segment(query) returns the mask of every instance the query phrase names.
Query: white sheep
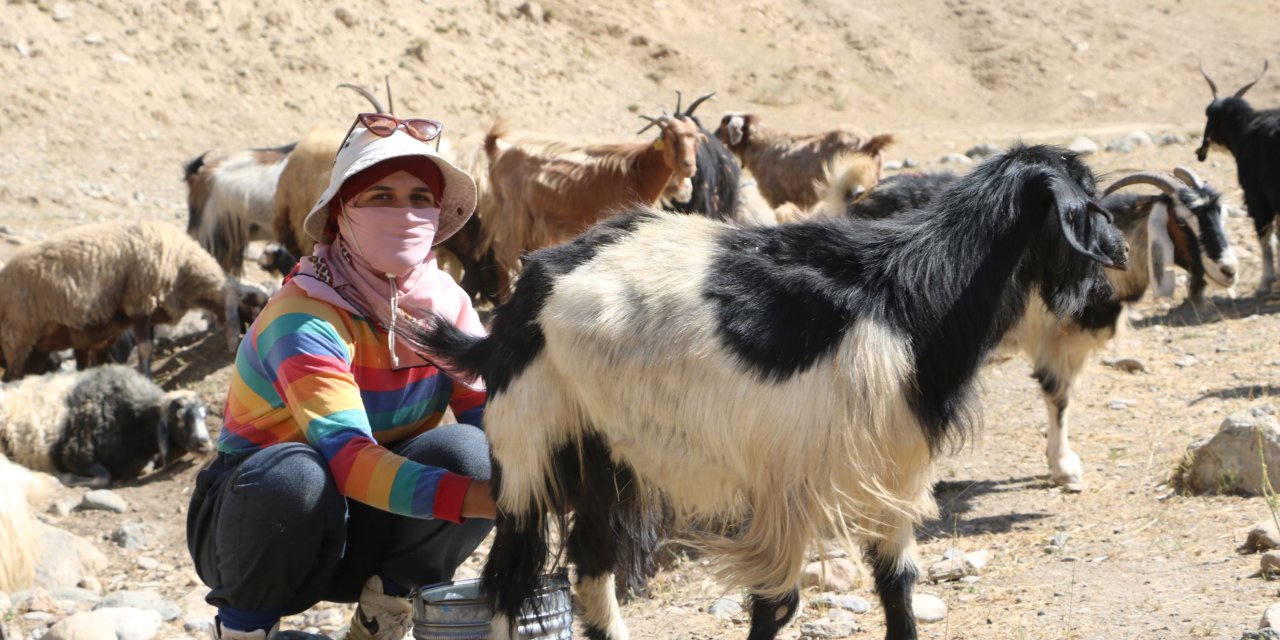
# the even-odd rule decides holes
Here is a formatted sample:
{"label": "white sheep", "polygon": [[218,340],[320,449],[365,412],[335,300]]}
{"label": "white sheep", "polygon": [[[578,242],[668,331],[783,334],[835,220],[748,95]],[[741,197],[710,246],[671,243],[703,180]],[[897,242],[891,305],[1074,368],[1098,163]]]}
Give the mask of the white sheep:
{"label": "white sheep", "polygon": [[[227,306],[235,306],[236,297],[217,261],[178,228],[160,221],[125,223],[105,223],[72,229],[21,249],[0,272],[0,346],[7,366],[4,380],[20,379],[27,359],[63,349],[74,348],[79,368],[88,366],[127,329],[132,328],[138,345],[140,370],[150,376],[152,323],[175,323],[190,309],[203,308],[224,322],[228,315]],[[238,340],[238,330],[228,324],[228,341]]]}
{"label": "white sheep", "polygon": [[165,392],[134,370],[118,364],[76,372],[64,372],[41,376],[30,376],[19,381],[0,385],[0,453],[31,470],[70,474],[69,483],[84,483],[83,476],[92,478],[86,483],[101,486],[115,479],[136,477],[155,461],[161,466],[187,452],[206,453],[213,448],[206,424],[207,410],[202,400],[192,391]]}
{"label": "white sheep", "polygon": [[28,588],[34,578],[37,556],[40,546],[31,506],[42,504],[50,494],[56,482],[46,475],[32,472],[7,460],[4,456],[0,454],[0,592],[12,592]]}

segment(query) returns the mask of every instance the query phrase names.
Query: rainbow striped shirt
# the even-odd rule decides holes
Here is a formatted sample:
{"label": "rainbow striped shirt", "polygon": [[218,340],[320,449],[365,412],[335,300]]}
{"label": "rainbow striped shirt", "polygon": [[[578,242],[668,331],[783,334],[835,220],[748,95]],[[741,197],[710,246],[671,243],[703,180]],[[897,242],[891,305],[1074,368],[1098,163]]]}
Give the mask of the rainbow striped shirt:
{"label": "rainbow striped shirt", "polygon": [[392,370],[385,335],[366,319],[308,295],[291,282],[272,298],[239,346],[218,444],[220,452],[235,454],[251,452],[281,442],[305,442],[316,448],[326,459],[342,495],[400,515],[460,521],[462,500],[471,479],[439,468],[425,466],[391,452],[382,445],[402,441],[438,426],[448,405],[461,423],[481,426],[486,394],[466,388],[432,366]]}

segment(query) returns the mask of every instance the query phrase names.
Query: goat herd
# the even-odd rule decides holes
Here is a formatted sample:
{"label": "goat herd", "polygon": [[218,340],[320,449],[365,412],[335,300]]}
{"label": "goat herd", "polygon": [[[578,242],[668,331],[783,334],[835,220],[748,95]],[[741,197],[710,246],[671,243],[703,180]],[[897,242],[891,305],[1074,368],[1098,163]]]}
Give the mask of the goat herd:
{"label": "goat herd", "polygon": [[[590,638],[627,638],[611,583],[626,540],[652,527],[652,500],[659,500],[694,546],[719,561],[720,578],[752,591],[750,640],[769,640],[795,615],[806,548],[818,539],[861,540],[881,599],[890,639],[916,638],[912,607],[914,525],[935,512],[930,471],[943,445],[960,442],[977,417],[973,385],[979,366],[999,347],[1027,352],[1049,411],[1047,459],[1053,483],[1075,492],[1084,488],[1083,466],[1068,442],[1070,394],[1087,359],[1115,335],[1124,307],[1148,291],[1171,296],[1173,264],[1188,272],[1192,301],[1202,303],[1207,285],[1232,286],[1239,266],[1224,229],[1226,207],[1219,192],[1186,167],[1124,175],[1099,194],[1093,173],[1079,157],[1058,147],[1015,145],[964,174],[900,174],[881,180],[882,152],[894,137],[847,130],[795,135],[769,128],[754,114],[727,113],[712,133],[693,115],[707,96],[646,121],[658,134],[643,142],[584,144],[513,134],[500,123],[459,159],[481,186],[479,213],[443,246],[454,273],[476,299],[497,303],[488,338],[473,338],[440,321],[424,325],[422,339],[437,360],[488,380],[487,420],[500,516],[484,575],[499,635],[510,634],[546,567],[551,520],[560,522]],[[285,148],[205,153],[186,167],[192,240],[161,225],[115,224],[68,232],[19,251],[0,274],[0,338],[8,381],[56,367],[52,353],[73,348],[78,369],[105,360],[128,328],[148,376],[152,327],[201,307],[226,320],[231,343],[268,295],[238,281],[249,240],[271,239],[262,266],[284,272],[311,248],[301,221],[325,186],[342,130],[315,129]],[[1269,292],[1276,279],[1274,247],[1280,200],[1280,110],[1254,111],[1242,97],[1255,81],[1224,98],[1206,73],[1213,94],[1199,160],[1214,143],[1231,151],[1264,255],[1259,291]],[[47,451],[60,439],[49,421],[35,426],[7,396],[69,403],[63,395],[29,391],[70,372],[0,386],[0,453],[35,468],[107,478],[142,468],[69,463]],[[148,455],[208,448],[202,424],[149,442]],[[148,403],[178,402],[192,416],[191,399],[150,394]],[[1158,194],[1121,192],[1132,185],[1153,185]],[[371,92],[353,87],[384,112]]]}

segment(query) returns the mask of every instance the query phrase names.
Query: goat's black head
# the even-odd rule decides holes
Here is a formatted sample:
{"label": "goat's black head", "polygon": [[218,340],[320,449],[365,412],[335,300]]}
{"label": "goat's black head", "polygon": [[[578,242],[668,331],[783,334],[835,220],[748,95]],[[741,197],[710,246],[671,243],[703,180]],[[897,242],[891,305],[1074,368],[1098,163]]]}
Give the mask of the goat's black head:
{"label": "goat's black head", "polygon": [[207,425],[207,410],[203,401],[191,391],[177,391],[166,394],[164,400],[163,415],[157,429],[157,441],[159,445],[162,463],[188,452],[199,454],[209,453],[213,447]]}
{"label": "goat's black head", "polygon": [[1114,225],[1110,213],[1097,204],[1096,197],[1096,180],[1091,171],[1076,154],[1057,147],[1016,145],[1007,152],[984,163],[977,171],[995,170],[993,177],[1008,178],[1019,191],[1009,196],[1019,199],[1023,218],[1029,220],[1028,214],[1041,221],[1023,264],[1024,272],[1038,287],[1045,303],[1057,316],[1077,314],[1085,305],[1109,301],[1114,292],[1103,271],[1103,267],[1122,269],[1128,264],[1128,247],[1123,235]]}
{"label": "goat's black head", "polygon": [[1206,126],[1201,146],[1196,151],[1198,160],[1203,162],[1207,157],[1210,145],[1227,146],[1232,137],[1233,130],[1229,123],[1237,122],[1252,113],[1252,109],[1243,98],[1244,94],[1265,75],[1270,65],[1265,59],[1263,69],[1257,77],[1237,90],[1231,97],[1219,97],[1217,85],[1207,73],[1201,63],[1200,70],[1211,90],[1213,100],[1206,109]]}

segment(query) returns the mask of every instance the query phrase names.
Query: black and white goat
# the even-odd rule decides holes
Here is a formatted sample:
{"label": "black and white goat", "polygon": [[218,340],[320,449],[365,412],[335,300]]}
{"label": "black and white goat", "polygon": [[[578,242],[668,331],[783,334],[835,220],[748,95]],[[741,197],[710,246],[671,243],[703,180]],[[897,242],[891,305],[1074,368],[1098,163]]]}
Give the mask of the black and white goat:
{"label": "black and white goat", "polygon": [[692,177],[681,179],[691,181],[691,198],[684,200],[663,198],[662,205],[665,210],[686,213],[698,213],[716,220],[734,220],[737,216],[741,170],[731,151],[704,126],[694,113],[697,107],[715,95],[714,93],[697,98],[685,111],[681,112],[681,100],[677,91],[678,98],[674,117],[693,122],[706,139],[697,147],[696,156],[697,169]]}
{"label": "black and white goat", "polygon": [[1263,271],[1258,288],[1259,293],[1271,293],[1277,281],[1277,223],[1280,219],[1280,109],[1254,110],[1242,96],[1261,79],[1268,69],[1268,63],[1264,61],[1263,71],[1251,82],[1241,87],[1231,97],[1219,97],[1217,86],[1201,65],[1200,69],[1212,92],[1213,100],[1206,109],[1207,120],[1202,143],[1196,153],[1201,163],[1206,159],[1210,145],[1224,147],[1235,157],[1239,184],[1244,192],[1246,209],[1254,224],[1262,254]]}
{"label": "black and white goat", "polygon": [[931,491],[933,459],[978,421],[972,384],[979,365],[1034,302],[1065,318],[1113,295],[1102,266],[1126,266],[1126,242],[1094,199],[1095,179],[1078,157],[1060,148],[1017,146],[977,167],[928,208],[882,220],[825,218],[774,227],[736,228],[700,217],[669,214],[642,208],[599,223],[571,242],[531,253],[511,298],[496,310],[489,338],[473,338],[438,320],[423,335],[435,357],[458,370],[482,373],[491,392],[485,422],[494,460],[493,490],[500,514],[483,581],[495,607],[495,636],[510,637],[520,608],[535,591],[549,551],[548,523],[573,506],[572,528],[563,530],[589,638],[627,638],[611,584],[619,537],[639,529],[637,497],[657,493],[683,521],[741,523],[729,534],[700,533],[692,543],[720,561],[720,577],[753,593],[750,640],[771,640],[795,613],[807,545],[828,537],[863,538],[893,640],[916,638],[910,595],[916,576],[913,525],[937,511]]}
{"label": "black and white goat", "polygon": [[[1147,172],[1128,175],[1109,186],[1102,205],[1115,216],[1115,223],[1135,252],[1127,270],[1106,272],[1115,292],[1112,299],[1091,304],[1075,316],[1062,319],[1040,304],[1029,304],[1024,318],[1005,338],[1004,350],[1025,352],[1033,363],[1033,376],[1041,385],[1049,419],[1046,455],[1053,482],[1073,492],[1085,489],[1082,464],[1069,445],[1069,405],[1074,386],[1091,355],[1106,345],[1120,329],[1122,304],[1139,301],[1150,286],[1159,298],[1173,295],[1174,281],[1168,266],[1176,264],[1189,272],[1189,297],[1194,304],[1201,304],[1208,279],[1223,287],[1233,286],[1238,262],[1225,231],[1225,209],[1219,193],[1186,167],[1178,167],[1173,174]],[[903,174],[880,182],[864,200],[846,207],[846,216],[865,218],[885,218],[925,206],[946,191],[960,177],[950,173],[931,174]],[[1152,185],[1162,190],[1160,195],[1118,194],[1119,189],[1138,184]]]}

